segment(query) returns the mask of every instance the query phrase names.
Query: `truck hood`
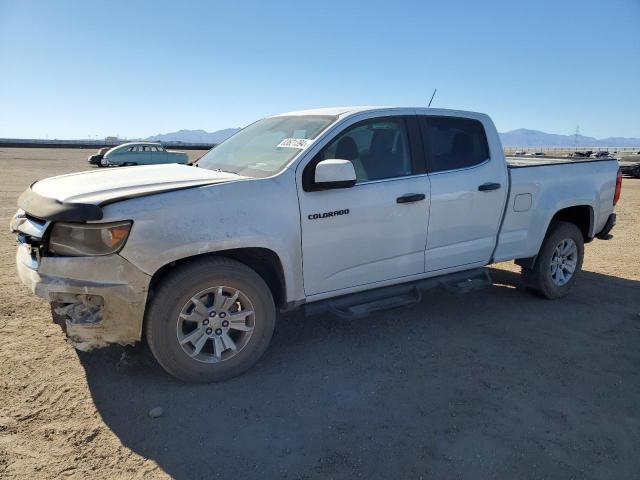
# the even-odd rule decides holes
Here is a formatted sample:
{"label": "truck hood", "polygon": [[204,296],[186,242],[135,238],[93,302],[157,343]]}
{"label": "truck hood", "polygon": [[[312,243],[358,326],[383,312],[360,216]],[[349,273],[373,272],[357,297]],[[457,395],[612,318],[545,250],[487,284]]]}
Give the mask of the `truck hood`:
{"label": "truck hood", "polygon": [[61,203],[76,203],[100,205],[120,200],[179,189],[225,182],[247,178],[233,173],[215,171],[191,166],[174,164],[107,168],[93,171],[81,172],[48,178],[37,182],[31,186],[31,190],[41,196],[56,200]]}

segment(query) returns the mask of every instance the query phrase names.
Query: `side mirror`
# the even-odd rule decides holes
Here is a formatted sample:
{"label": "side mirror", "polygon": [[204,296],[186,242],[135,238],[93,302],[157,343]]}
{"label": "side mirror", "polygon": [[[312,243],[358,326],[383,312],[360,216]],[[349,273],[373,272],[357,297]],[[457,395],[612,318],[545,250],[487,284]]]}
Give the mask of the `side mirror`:
{"label": "side mirror", "polygon": [[316,165],[314,181],[316,188],[321,189],[346,188],[354,186],[356,182],[356,175],[354,167],[351,161],[339,159],[329,159],[320,162]]}

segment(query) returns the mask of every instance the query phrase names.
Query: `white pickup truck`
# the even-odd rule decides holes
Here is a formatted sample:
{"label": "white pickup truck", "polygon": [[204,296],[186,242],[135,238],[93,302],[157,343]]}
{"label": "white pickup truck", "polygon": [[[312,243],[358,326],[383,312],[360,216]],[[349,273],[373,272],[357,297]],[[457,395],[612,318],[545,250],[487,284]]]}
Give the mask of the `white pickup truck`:
{"label": "white pickup truck", "polygon": [[581,268],[585,242],[607,237],[615,222],[614,206],[620,196],[621,178],[616,159],[587,160],[505,159],[497,132],[488,115],[439,109],[370,107],[319,109],[278,115],[257,121],[214,148],[193,165],[157,165],[75,173],[38,181],[22,194],[10,228],[18,234],[17,269],[23,282],[52,304],[54,320],[61,322],[74,346],[86,350],[112,343],[131,344],[145,338],[158,361],[168,372],[185,381],[217,381],[236,375],[252,366],[268,347],[278,311],[303,306],[312,312],[326,308],[346,318],[417,301],[422,288],[451,281],[457,284],[490,263],[516,259],[530,288],[551,299],[566,295]]}

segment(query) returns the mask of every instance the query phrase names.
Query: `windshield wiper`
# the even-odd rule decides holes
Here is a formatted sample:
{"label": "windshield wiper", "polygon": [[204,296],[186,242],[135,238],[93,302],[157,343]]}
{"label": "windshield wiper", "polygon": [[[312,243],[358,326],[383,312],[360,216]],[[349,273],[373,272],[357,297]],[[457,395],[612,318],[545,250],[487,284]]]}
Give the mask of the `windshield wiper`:
{"label": "windshield wiper", "polygon": [[211,169],[214,171],[224,173],[228,173],[238,175],[238,173],[230,170],[224,170],[220,168],[216,168],[218,169]]}
{"label": "windshield wiper", "polygon": [[219,167],[218,168],[204,167],[200,167],[198,163],[198,160],[197,160],[188,165],[205,169],[222,173],[228,173],[236,175],[239,175],[238,172],[230,170],[226,170]]}

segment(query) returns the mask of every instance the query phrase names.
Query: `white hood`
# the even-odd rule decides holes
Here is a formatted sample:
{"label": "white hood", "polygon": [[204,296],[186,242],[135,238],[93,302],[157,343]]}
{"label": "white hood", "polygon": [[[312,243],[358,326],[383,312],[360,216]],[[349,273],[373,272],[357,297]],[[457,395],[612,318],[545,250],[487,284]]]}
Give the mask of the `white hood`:
{"label": "white hood", "polygon": [[32,190],[42,196],[55,199],[61,202],[70,203],[84,203],[97,205],[123,198],[139,196],[183,188],[217,183],[246,178],[233,173],[221,172],[186,165],[170,164],[157,165],[107,168],[98,170],[74,173],[45,179],[37,182],[32,186]]}

